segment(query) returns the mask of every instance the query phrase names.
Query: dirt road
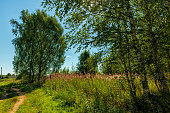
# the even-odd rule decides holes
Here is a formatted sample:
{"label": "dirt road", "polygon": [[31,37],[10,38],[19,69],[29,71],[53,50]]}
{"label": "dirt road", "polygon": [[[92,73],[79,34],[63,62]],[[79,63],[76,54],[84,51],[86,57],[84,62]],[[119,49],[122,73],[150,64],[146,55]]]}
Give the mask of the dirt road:
{"label": "dirt road", "polygon": [[13,111],[8,112],[10,113],[14,113],[18,110],[20,105],[23,104],[24,101],[26,97],[25,98],[25,94],[24,96],[23,93],[18,90],[20,89],[15,88],[11,88],[18,93],[19,97],[18,101],[17,101],[12,110]]}

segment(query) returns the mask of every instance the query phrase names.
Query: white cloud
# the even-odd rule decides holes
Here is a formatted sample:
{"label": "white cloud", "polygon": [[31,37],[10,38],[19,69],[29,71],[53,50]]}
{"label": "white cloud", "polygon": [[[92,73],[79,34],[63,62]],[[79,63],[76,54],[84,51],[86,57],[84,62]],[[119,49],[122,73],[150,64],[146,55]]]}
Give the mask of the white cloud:
{"label": "white cloud", "polygon": [[64,66],[67,67],[73,67],[71,66]]}
{"label": "white cloud", "polygon": [[65,57],[68,58],[72,56],[68,55]]}

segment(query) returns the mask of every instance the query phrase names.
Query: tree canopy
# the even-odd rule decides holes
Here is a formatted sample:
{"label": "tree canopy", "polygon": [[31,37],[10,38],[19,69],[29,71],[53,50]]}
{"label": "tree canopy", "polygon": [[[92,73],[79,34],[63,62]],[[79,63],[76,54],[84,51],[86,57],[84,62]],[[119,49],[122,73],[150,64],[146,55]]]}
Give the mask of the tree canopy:
{"label": "tree canopy", "polygon": [[15,54],[13,63],[14,67],[16,73],[21,73],[26,76],[29,80],[31,82],[37,80],[39,81],[41,76],[51,71],[53,72],[59,70],[59,69],[63,63],[65,58],[64,55],[66,47],[65,39],[62,35],[63,33],[63,29],[55,17],[51,16],[48,16],[45,11],[42,11],[38,10],[34,13],[29,13],[28,10],[23,10],[21,13],[20,20],[21,18],[21,23],[20,23],[15,20],[14,19],[10,20],[11,24],[13,27],[12,31],[15,36],[15,37],[12,42],[15,47]]}
{"label": "tree canopy", "polygon": [[147,95],[150,93],[148,83],[147,76],[150,75],[157,81],[160,86],[160,89],[164,92],[168,92],[166,76],[168,75],[169,71],[169,66],[168,60],[170,59],[169,52],[169,31],[167,30],[169,26],[168,21],[169,8],[167,0],[137,0],[139,1],[131,0],[68,0],[43,0],[45,1],[41,4],[49,10],[55,8],[56,14],[61,20],[64,19],[66,26],[70,31],[66,36],[66,40],[69,42],[70,46],[74,45],[78,45],[78,51],[87,47],[87,46],[100,47],[100,50],[108,53],[110,52],[114,52],[117,58],[116,61],[120,63],[122,67],[122,71],[125,72],[129,86],[132,97],[135,97],[135,87],[133,81],[135,76],[131,73],[137,73],[140,77],[143,89],[144,94]]}
{"label": "tree canopy", "polygon": [[85,51],[81,53],[79,57],[79,61],[77,65],[77,70],[81,73],[85,74],[89,73],[89,69],[87,59],[90,58],[90,52],[86,50]]}

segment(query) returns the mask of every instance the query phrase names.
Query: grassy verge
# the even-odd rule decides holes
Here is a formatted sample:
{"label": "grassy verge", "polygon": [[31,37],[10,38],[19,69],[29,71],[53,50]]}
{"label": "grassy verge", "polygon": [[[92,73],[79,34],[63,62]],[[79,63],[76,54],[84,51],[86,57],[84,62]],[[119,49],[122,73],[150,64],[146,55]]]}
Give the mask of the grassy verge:
{"label": "grassy verge", "polygon": [[4,99],[4,100],[0,102],[0,113],[6,113],[12,109],[17,100],[17,93],[10,88],[12,87],[9,87],[9,84],[14,83],[16,83],[20,81],[16,81],[13,79],[4,79],[0,80],[0,97],[2,97],[4,93],[4,91],[6,91],[8,95],[7,96],[6,98],[8,99]]}
{"label": "grassy verge", "polygon": [[[158,90],[153,80],[149,78],[149,86],[151,95],[147,97],[143,95],[142,87],[140,83],[139,79],[135,79],[135,84],[137,92],[136,91],[137,98],[136,96],[137,103],[134,105],[129,93],[127,82],[125,78],[113,78],[109,79],[103,78],[86,78],[81,76],[73,75],[59,75],[52,77],[52,79],[47,79],[43,85],[38,83],[31,84],[17,83],[8,84],[7,87],[13,87],[21,89],[21,91],[26,93],[27,100],[26,98],[23,105],[21,105],[17,113],[40,113],[38,112],[45,113],[66,113],[70,112],[77,113],[95,113],[93,112],[102,113],[115,113],[119,112],[123,113],[132,112],[151,112],[149,113],[156,112],[165,112],[165,113],[169,111],[169,101],[170,101],[168,97],[169,93],[167,93],[167,96],[163,96]],[[2,111],[8,111],[15,102],[16,97],[13,97],[4,101],[2,106],[0,103],[0,111],[3,106],[10,106]],[[136,104],[139,109],[134,109]],[[11,94],[14,95],[16,94]]]}
{"label": "grassy verge", "polygon": [[20,81],[18,79],[17,81],[13,78],[7,78],[9,79],[6,78],[4,79],[0,79],[0,87],[6,86],[10,84],[11,83],[16,83]]}
{"label": "grassy verge", "polygon": [[113,78],[112,79],[96,78],[86,78],[79,76],[65,75],[67,76],[59,75],[57,76],[51,78],[53,79],[48,79],[42,87],[31,92],[26,95],[28,97],[24,104],[20,108],[17,112],[20,113],[24,112],[25,113],[35,113],[39,112],[46,113],[46,112],[51,113],[61,113],[65,112],[65,113],[69,112],[78,113],[95,113],[93,112],[101,113],[106,112],[110,113],[119,112],[143,112],[147,111],[150,112],[166,112],[169,110],[168,105],[167,98],[165,98],[159,93],[157,88],[152,79],[149,79],[149,85],[150,89],[151,97],[147,97],[143,96],[142,86],[141,85],[139,79],[135,79],[135,85],[137,90],[136,95],[137,93],[137,102],[140,109],[134,110],[134,105],[130,96],[128,87],[126,79],[122,78],[117,79]]}
{"label": "grassy verge", "polygon": [[[56,101],[61,100],[61,104],[60,108],[63,108],[63,110],[69,109],[71,110],[67,112],[86,112],[90,113],[99,112],[97,113],[104,112],[111,112],[109,113],[118,112],[168,112],[169,110],[169,99],[167,98],[169,94],[169,92],[168,91],[166,96],[161,94],[158,90],[156,86],[154,81],[150,78],[148,79],[150,91],[151,95],[147,96],[143,96],[143,93],[142,86],[139,79],[135,78],[136,94],[137,95],[136,100],[137,102],[134,104],[131,98],[126,79],[122,77],[116,79],[114,78],[109,79],[105,78],[85,78],[81,76],[73,75],[57,75],[48,80],[47,81],[43,88],[46,93],[54,98],[52,99]],[[138,109],[136,109],[136,106],[138,106]]]}
{"label": "grassy verge", "polygon": [[86,112],[90,113],[97,112],[111,112],[109,113],[118,112],[124,112],[129,110],[127,109],[131,109],[131,106],[126,106],[126,101],[129,101],[130,99],[128,88],[126,84],[126,83],[125,79],[109,79],[87,78],[72,77],[66,76],[60,77],[62,78],[57,77],[51,80],[48,80],[44,86],[44,91],[45,89],[46,93],[53,97],[54,100],[62,99],[62,103],[61,107],[64,109],[65,108],[74,108],[70,111],[73,112]]}
{"label": "grassy verge", "polygon": [[24,103],[24,104],[20,106],[19,111],[18,109],[17,113],[40,113],[38,112],[43,113],[68,113],[69,110],[65,110],[60,107],[61,103],[62,100],[57,100],[57,101],[53,99],[53,97],[45,93],[43,89],[38,89],[36,90],[35,90],[32,92],[26,95],[27,97],[27,98]]}
{"label": "grassy verge", "polygon": [[17,97],[13,97],[15,98],[5,99],[4,101],[0,102],[0,113],[8,113],[8,111],[10,111],[13,107],[15,104],[17,100]]}

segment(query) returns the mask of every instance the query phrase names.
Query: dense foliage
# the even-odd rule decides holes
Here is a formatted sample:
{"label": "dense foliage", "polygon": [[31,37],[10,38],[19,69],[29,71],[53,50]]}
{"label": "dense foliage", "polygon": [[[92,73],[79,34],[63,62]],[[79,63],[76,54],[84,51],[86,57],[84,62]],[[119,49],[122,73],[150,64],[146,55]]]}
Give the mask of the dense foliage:
{"label": "dense foliage", "polygon": [[115,52],[111,52],[111,53],[107,55],[103,58],[103,62],[101,68],[102,68],[102,72],[105,74],[111,74],[112,75],[116,73],[123,73],[124,71],[123,72],[124,68],[123,70],[123,64],[122,66],[120,59],[119,61],[119,57]]}
{"label": "dense foliage", "polygon": [[169,26],[168,21],[169,7],[169,3],[165,0],[137,0],[139,1],[131,0],[66,0],[43,0],[45,1],[41,4],[48,9],[55,9],[57,15],[61,20],[64,19],[66,25],[70,30],[70,32],[66,34],[67,41],[69,42],[70,46],[78,45],[78,50],[84,49],[89,45],[93,47],[99,47],[101,52],[108,54],[104,60],[103,67],[105,73],[112,73],[120,71],[125,73],[130,93],[134,101],[134,105],[138,107],[136,98],[137,92],[135,81],[135,74],[140,75],[140,81],[142,85],[143,93],[146,96],[151,94],[149,89],[148,76],[153,76],[155,83],[159,89],[159,91],[166,95],[169,91],[167,80],[168,75],[170,70],[169,66],[169,58],[170,60],[169,51],[170,53],[169,44],[169,32],[168,30]]}
{"label": "dense foliage", "polygon": [[33,82],[37,80],[39,81],[42,75],[46,74],[46,73],[51,71],[53,72],[59,70],[64,61],[64,56],[66,45],[64,38],[62,35],[63,31],[63,29],[59,23],[58,23],[56,18],[51,16],[48,16],[45,11],[42,11],[38,10],[34,13],[31,14],[27,11],[23,10],[21,13],[21,17],[20,18],[22,22],[23,23],[20,23],[13,19],[10,21],[13,27],[12,31],[16,38],[12,41],[15,47],[15,55],[13,63],[14,67],[16,73],[18,73],[23,76],[24,75],[29,82]]}
{"label": "dense foliage", "polygon": [[95,54],[91,54],[89,50],[88,52],[86,49],[80,54],[79,59],[79,61],[77,65],[77,71],[80,73],[84,74],[84,75],[88,73],[92,74],[96,74],[98,70],[98,65],[100,61],[101,57],[101,55],[99,54],[93,53]]}
{"label": "dense foliage", "polygon": [[79,63],[77,65],[77,69],[79,72],[84,74],[89,73],[88,63],[87,60],[90,56],[90,52],[86,50],[84,52],[83,51],[79,57]]}
{"label": "dense foliage", "polygon": [[[169,111],[169,92],[170,84],[169,80],[170,64],[169,59],[170,61],[169,23],[169,3],[165,0],[44,0],[41,5],[48,10],[55,9],[56,15],[64,22],[65,26],[69,31],[63,36],[63,29],[57,21],[55,17],[49,16],[43,11],[38,10],[34,13],[31,14],[27,11],[23,10],[21,13],[21,23],[20,23],[13,19],[10,21],[13,27],[12,31],[16,38],[12,41],[15,47],[14,66],[15,72],[19,74],[17,77],[18,79],[24,76],[30,83],[19,83],[0,86],[0,96],[6,91],[11,94],[11,87],[16,87],[27,93],[28,98],[18,111],[19,112],[33,112],[70,112],[93,113],[107,112],[111,113],[116,112],[163,112],[165,113]],[[65,56],[64,58],[65,48],[78,46],[77,51],[83,50],[79,57],[79,61],[77,65],[77,69],[79,73],[73,72],[69,75],[69,68],[59,69],[64,62]],[[97,47],[98,51],[94,54],[92,54],[86,50],[90,45],[90,48]],[[45,75],[51,73],[49,78],[44,76],[40,82],[41,75]],[[99,68],[101,69],[101,74],[97,73]],[[69,43],[69,47],[65,45]],[[4,106],[4,102],[0,106]]]}

